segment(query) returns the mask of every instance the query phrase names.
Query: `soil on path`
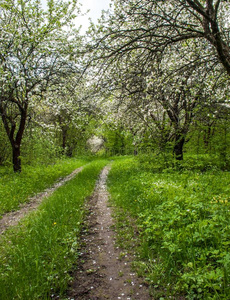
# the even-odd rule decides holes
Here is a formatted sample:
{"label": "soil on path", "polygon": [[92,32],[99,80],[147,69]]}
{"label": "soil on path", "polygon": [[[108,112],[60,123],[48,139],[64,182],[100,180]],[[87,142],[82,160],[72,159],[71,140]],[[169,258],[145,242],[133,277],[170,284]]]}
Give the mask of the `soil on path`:
{"label": "soil on path", "polygon": [[121,251],[115,246],[115,234],[112,228],[113,223],[111,213],[111,209],[108,205],[108,193],[106,189],[106,180],[110,168],[108,166],[103,169],[93,195],[88,204],[89,213],[86,222],[87,230],[83,233],[82,242],[84,245],[81,250],[78,267],[76,271],[72,275],[74,279],[70,287],[67,295],[68,299],[75,300],[110,300],[117,299],[148,300],[152,298],[149,295],[148,289],[135,274],[131,270],[131,257],[120,255]]}
{"label": "soil on path", "polygon": [[43,200],[45,197],[49,197],[55,190],[61,186],[66,182],[70,180],[74,177],[77,176],[75,175],[81,171],[82,171],[83,167],[80,167],[72,172],[71,174],[60,180],[56,183],[50,188],[47,189],[43,192],[37,194],[33,197],[29,199],[31,200],[25,204],[20,205],[20,206],[19,210],[10,212],[3,215],[2,219],[0,219],[0,236],[8,227],[17,225],[22,218],[30,212],[36,209]]}

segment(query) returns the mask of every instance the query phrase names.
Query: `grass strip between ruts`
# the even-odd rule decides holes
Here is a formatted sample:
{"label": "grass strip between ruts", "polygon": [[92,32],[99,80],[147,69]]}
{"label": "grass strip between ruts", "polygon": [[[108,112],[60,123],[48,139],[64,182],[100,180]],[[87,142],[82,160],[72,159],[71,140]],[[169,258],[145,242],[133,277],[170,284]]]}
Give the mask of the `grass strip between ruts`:
{"label": "grass strip between ruts", "polygon": [[8,300],[17,299],[29,300],[32,299],[50,299],[52,293],[57,293],[62,294],[65,290],[70,279],[69,273],[78,256],[79,234],[84,214],[84,201],[88,196],[92,194],[96,181],[101,170],[109,161],[103,160],[98,160],[88,164],[76,177],[54,192],[49,198],[45,199],[36,212],[31,214],[22,222],[21,226],[13,228],[4,234],[0,242],[0,258],[1,262],[0,271],[0,299]]}
{"label": "grass strip between ruts", "polygon": [[74,158],[70,159],[63,159],[52,165],[23,166],[24,167],[21,173],[14,173],[5,168],[0,169],[0,216],[3,214],[12,210],[18,209],[19,204],[27,202],[29,198],[36,193],[40,192],[49,187],[57,180],[62,177],[66,176],[76,169],[89,162],[89,159],[79,159]]}

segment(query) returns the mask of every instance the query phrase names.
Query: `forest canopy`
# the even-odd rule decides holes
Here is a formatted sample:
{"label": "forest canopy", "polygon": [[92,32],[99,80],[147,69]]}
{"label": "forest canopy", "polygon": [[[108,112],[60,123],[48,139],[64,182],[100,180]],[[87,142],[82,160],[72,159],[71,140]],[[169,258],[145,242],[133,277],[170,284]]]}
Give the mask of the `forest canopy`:
{"label": "forest canopy", "polygon": [[5,0],[0,3],[0,21],[2,29],[0,35],[0,105],[1,123],[0,144],[1,150],[0,163],[5,164],[12,155],[13,168],[16,172],[21,170],[21,159],[31,164],[35,157],[44,156],[43,148],[48,146],[50,157],[64,154],[70,156],[90,150],[87,141],[95,136],[103,141],[99,151],[103,153],[125,154],[152,151],[172,154],[176,160],[183,160],[185,151],[220,154],[222,158],[227,159],[229,142],[229,114],[230,38],[229,1],[212,0],[200,1],[113,0],[111,12],[104,12],[97,25],[92,24],[86,34],[81,35],[75,23],[80,11],[77,1],[58,1],[48,0],[45,7],[39,0]]}

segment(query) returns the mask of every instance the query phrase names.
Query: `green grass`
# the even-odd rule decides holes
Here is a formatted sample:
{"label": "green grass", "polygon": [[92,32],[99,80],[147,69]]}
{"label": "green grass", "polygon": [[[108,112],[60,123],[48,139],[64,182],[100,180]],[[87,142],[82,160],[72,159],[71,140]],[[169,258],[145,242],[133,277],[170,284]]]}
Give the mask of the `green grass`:
{"label": "green grass", "polygon": [[201,161],[190,158],[193,164],[184,163],[165,166],[155,160],[147,162],[143,159],[127,158],[113,163],[112,169],[109,175],[109,186],[112,197],[112,202],[120,213],[121,207],[125,216],[129,215],[135,219],[141,233],[140,239],[139,260],[135,265],[139,266],[139,270],[153,288],[154,299],[167,299],[171,296],[177,299],[178,295],[184,295],[189,299],[229,299],[230,289],[230,255],[229,251],[230,243],[230,173],[222,170],[216,165],[204,163],[203,158]]}
{"label": "green grass", "polygon": [[63,159],[53,165],[43,166],[45,165],[37,166],[24,166],[23,170],[20,174],[16,174],[7,168],[0,168],[0,217],[3,213],[18,209],[19,204],[26,202],[28,198],[37,193],[52,185],[56,180],[69,174],[75,169],[87,163],[89,161],[86,159]]}
{"label": "green grass", "polygon": [[54,192],[49,198],[45,199],[36,212],[31,214],[21,222],[21,226],[15,227],[7,231],[2,238],[0,242],[0,299],[8,300],[17,299],[29,300],[34,299],[49,299],[53,294],[60,295],[66,290],[70,277],[70,272],[77,260],[79,241],[79,234],[84,216],[84,202],[87,197],[92,194],[94,187],[100,171],[109,162],[105,160],[97,160],[86,165],[81,173]]}

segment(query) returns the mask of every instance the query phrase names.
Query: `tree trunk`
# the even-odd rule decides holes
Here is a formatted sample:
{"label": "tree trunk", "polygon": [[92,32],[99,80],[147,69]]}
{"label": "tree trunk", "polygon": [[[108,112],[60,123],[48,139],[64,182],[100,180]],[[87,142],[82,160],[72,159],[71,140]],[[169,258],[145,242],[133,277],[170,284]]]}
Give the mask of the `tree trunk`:
{"label": "tree trunk", "polygon": [[66,154],[68,157],[72,157],[73,155],[73,153],[74,147],[70,146],[71,147],[68,147]]}
{"label": "tree trunk", "polygon": [[14,145],[12,145],[13,155],[13,166],[14,172],[21,172],[21,165],[20,150],[20,145],[16,144]]}
{"label": "tree trunk", "polygon": [[183,147],[185,142],[185,138],[183,134],[176,134],[174,148],[173,147],[173,152],[175,156],[176,160],[183,160]]}
{"label": "tree trunk", "polygon": [[134,150],[134,156],[137,156],[138,155],[138,151],[136,147]]}
{"label": "tree trunk", "polygon": [[67,138],[67,134],[68,128],[65,126],[63,126],[62,129],[62,143],[63,155],[65,153],[66,145]]}
{"label": "tree trunk", "polygon": [[27,102],[25,102],[24,107],[20,106],[20,120],[18,123],[18,129],[16,133],[16,122],[13,117],[9,114],[10,115],[7,115],[7,111],[5,107],[4,108],[1,102],[0,103],[0,112],[6,133],[8,137],[12,147],[12,154],[13,168],[14,172],[21,172],[21,167],[20,148],[22,139],[25,128],[26,121],[27,115]]}
{"label": "tree trunk", "polygon": [[205,127],[204,132],[204,137],[203,137],[205,149],[205,153],[208,153],[210,141],[211,135],[211,128],[209,125],[207,129]]}

